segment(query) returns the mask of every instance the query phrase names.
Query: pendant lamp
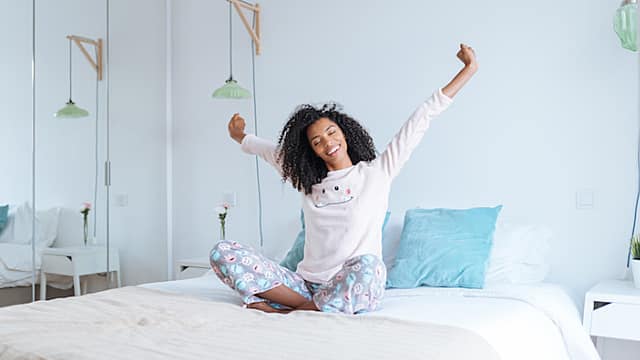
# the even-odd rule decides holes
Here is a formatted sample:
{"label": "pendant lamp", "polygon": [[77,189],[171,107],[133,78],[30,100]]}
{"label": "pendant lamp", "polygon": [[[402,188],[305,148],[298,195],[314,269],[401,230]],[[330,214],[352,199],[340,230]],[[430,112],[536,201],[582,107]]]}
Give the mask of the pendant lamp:
{"label": "pendant lamp", "polygon": [[251,94],[249,90],[245,89],[239,85],[235,79],[233,79],[232,70],[233,63],[232,52],[233,48],[232,43],[232,4],[229,0],[229,61],[230,75],[223,86],[215,90],[212,95],[213,98],[226,99],[241,99],[250,98]]}
{"label": "pendant lamp", "polygon": [[620,39],[622,47],[634,52],[638,50],[638,42],[637,38],[638,32],[637,22],[638,24],[637,0],[624,0],[616,12],[614,19],[614,30]]}
{"label": "pendant lamp", "polygon": [[69,99],[65,106],[55,113],[54,116],[58,118],[77,118],[86,117],[89,115],[88,111],[76,106],[72,99],[72,41],[69,37]]}

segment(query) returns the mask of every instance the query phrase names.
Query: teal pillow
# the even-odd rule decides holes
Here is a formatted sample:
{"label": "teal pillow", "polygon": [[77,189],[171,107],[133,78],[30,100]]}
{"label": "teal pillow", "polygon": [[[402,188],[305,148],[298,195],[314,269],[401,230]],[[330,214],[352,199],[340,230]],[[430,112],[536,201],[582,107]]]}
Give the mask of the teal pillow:
{"label": "teal pillow", "polygon": [[8,221],[8,215],[9,205],[3,205],[5,206],[0,206],[0,232],[2,232],[6,225]]}
{"label": "teal pillow", "polygon": [[[305,233],[305,228],[304,215],[301,209],[300,218],[302,229],[298,234],[291,249],[288,252],[285,257],[281,262],[280,265],[290,270],[296,272],[298,263],[302,260],[304,255]],[[382,231],[384,232],[387,223],[390,215],[390,211],[387,211],[385,217],[383,224]]]}
{"label": "teal pillow", "polygon": [[302,209],[300,212],[300,218],[302,229],[298,234],[291,248],[288,252],[285,257],[281,262],[280,265],[290,270],[296,272],[298,263],[303,259],[304,252],[305,234],[305,228],[304,215]]}
{"label": "teal pillow", "polygon": [[491,208],[451,209],[411,209],[406,212],[398,252],[393,266],[388,273],[386,288],[412,288],[420,286],[483,288],[485,273],[492,244],[496,221],[502,205]]}

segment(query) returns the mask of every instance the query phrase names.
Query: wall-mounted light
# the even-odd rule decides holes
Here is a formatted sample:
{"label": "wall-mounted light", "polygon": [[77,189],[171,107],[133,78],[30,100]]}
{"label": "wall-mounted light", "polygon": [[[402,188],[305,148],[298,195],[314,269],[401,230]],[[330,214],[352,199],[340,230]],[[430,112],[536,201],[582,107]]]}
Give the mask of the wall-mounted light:
{"label": "wall-mounted light", "polygon": [[[69,41],[69,99],[65,106],[54,114],[55,117],[62,118],[77,118],[86,117],[89,115],[88,111],[77,106],[72,99],[72,42],[75,42],[90,63],[92,67],[97,73],[97,81],[102,80],[103,67],[102,64],[102,39],[95,40],[73,35],[70,35],[66,37]],[[94,60],[85,48],[83,44],[91,45],[95,47],[96,59]]]}
{"label": "wall-mounted light", "polygon": [[[244,25],[252,39],[255,45],[255,51],[258,56],[260,53],[260,9],[259,5],[255,5],[239,0],[227,0],[229,3],[229,61],[230,75],[223,86],[217,89],[213,92],[212,97],[226,99],[242,99],[251,97],[251,92],[245,88],[241,87],[233,77],[232,72],[233,60],[232,55],[233,51],[232,40],[232,6],[235,7]],[[254,22],[252,27],[242,11],[242,8],[248,9],[254,13]]]}
{"label": "wall-mounted light", "polygon": [[620,6],[616,11],[614,18],[614,29],[620,40],[623,48],[633,51],[638,51],[638,43],[637,39],[638,31],[637,22],[638,24],[637,0],[624,0]]}

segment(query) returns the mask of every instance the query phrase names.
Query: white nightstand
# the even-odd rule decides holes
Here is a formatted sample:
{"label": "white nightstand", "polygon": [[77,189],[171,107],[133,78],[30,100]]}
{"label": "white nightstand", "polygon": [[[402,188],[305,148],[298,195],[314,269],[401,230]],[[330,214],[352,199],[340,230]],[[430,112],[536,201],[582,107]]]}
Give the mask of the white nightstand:
{"label": "white nightstand", "polygon": [[47,248],[43,251],[41,269],[40,300],[46,300],[46,290],[47,278],[46,274],[56,274],[69,276],[73,276],[74,288],[74,295],[79,297],[86,289],[86,281],[80,286],[80,276],[102,273],[116,272],[117,286],[121,287],[119,257],[117,248],[110,247],[109,256],[109,271],[107,272],[107,256],[106,247],[92,246],[81,246],[76,247]]}
{"label": "white nightstand", "polygon": [[632,281],[613,280],[600,282],[586,293],[585,298],[583,324],[586,330],[591,336],[612,338],[628,340],[640,341],[640,328],[638,325],[640,322],[640,289],[634,288]]}
{"label": "white nightstand", "polygon": [[207,257],[183,259],[176,262],[176,279],[180,280],[185,279],[198,277],[204,275],[211,267],[209,259]]}

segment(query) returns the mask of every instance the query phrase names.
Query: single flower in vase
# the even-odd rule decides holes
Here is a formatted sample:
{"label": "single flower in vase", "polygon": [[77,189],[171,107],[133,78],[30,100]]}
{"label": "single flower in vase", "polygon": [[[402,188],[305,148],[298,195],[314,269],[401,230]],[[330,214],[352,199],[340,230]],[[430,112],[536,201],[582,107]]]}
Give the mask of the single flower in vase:
{"label": "single flower in vase", "polygon": [[225,229],[226,221],[226,217],[230,206],[228,203],[224,203],[217,207],[216,208],[216,213],[218,214],[218,218],[220,222],[220,240],[225,240],[226,238],[226,227]]}
{"label": "single flower in vase", "polygon": [[91,209],[91,203],[89,202],[84,202],[82,208],[80,212],[83,216],[83,235],[84,243],[85,247],[87,245],[88,237],[88,216]]}

